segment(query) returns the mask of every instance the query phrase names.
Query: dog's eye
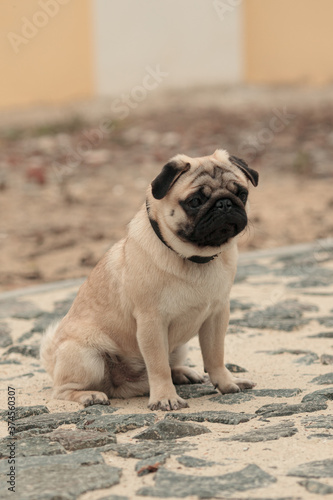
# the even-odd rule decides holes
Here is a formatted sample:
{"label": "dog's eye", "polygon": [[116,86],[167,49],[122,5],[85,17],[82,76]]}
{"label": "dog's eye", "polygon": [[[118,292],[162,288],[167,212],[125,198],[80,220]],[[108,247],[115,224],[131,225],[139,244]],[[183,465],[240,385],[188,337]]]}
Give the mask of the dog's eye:
{"label": "dog's eye", "polygon": [[246,202],[248,197],[248,192],[244,190],[244,191],[239,192],[238,195],[239,199],[241,200],[244,205],[245,205]]}
{"label": "dog's eye", "polygon": [[190,199],[187,203],[187,205],[191,208],[196,208],[200,207],[203,203],[203,201],[198,197],[197,197]]}

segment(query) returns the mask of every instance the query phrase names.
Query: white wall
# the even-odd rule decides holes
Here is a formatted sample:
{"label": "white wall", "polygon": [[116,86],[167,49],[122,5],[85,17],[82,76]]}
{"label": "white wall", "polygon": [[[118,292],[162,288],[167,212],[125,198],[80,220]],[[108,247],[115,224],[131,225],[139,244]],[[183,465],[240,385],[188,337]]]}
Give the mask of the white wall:
{"label": "white wall", "polygon": [[[241,27],[241,2],[236,0],[93,0],[96,91],[98,95],[116,94],[130,90],[134,86],[141,84],[147,72],[146,67],[154,68],[159,64],[161,71],[168,73],[168,77],[163,77],[161,85],[165,88],[185,87],[237,82],[242,80]],[[218,13],[217,5],[221,6]]]}

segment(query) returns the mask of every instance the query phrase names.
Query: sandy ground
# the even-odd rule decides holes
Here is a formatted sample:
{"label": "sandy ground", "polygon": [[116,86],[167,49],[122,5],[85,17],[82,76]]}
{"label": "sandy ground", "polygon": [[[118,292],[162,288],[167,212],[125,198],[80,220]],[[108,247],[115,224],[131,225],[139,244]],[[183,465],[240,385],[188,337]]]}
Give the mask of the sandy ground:
{"label": "sandy ground", "polygon": [[[0,291],[53,281],[85,276],[109,247],[125,234],[126,225],[144,200],[146,187],[172,155],[181,152],[194,156],[210,154],[217,148],[225,148],[233,154],[243,158],[260,173],[260,184],[251,194],[251,222],[240,242],[240,251],[275,247],[329,237],[333,234],[332,210],[333,194],[329,187],[332,182],[333,125],[332,90],[276,89],[223,88],[154,96],[131,111],[126,119],[110,116],[110,101],[52,110],[38,110],[28,113],[7,113],[0,117],[0,210],[2,215],[0,222]],[[113,128],[107,132],[103,128],[106,119]]]}
{"label": "sandy ground", "polygon": [[[331,251],[320,253],[315,245],[303,262],[312,262],[312,266],[300,266],[298,257],[287,272],[281,274],[288,259],[277,260],[276,256],[258,258],[245,255],[240,258],[240,269],[252,269],[245,280],[237,282],[232,289],[232,297],[244,305],[252,303],[251,310],[260,311],[284,301],[293,300],[313,307],[302,315],[304,319],[311,319],[308,323],[291,331],[275,330],[263,324],[261,328],[231,327],[226,341],[227,349],[226,361],[246,368],[248,377],[257,383],[256,389],[301,389],[301,393],[291,398],[256,397],[251,400],[231,405],[212,401],[209,396],[189,400],[190,409],[180,410],[184,413],[208,410],[253,413],[265,404],[280,403],[294,404],[300,403],[304,395],[327,386],[318,385],[311,380],[315,377],[331,372],[331,366],[326,366],[317,361],[308,365],[297,363],[299,357],[291,354],[271,355],[267,352],[278,349],[303,349],[320,355],[332,353],[332,338],[315,338],[311,336],[330,329],[317,323],[320,318],[332,316],[332,286],[293,288],[288,285],[301,279],[320,275],[325,268],[327,273],[333,272]],[[302,421],[308,415],[315,417],[332,415],[332,402],[328,400],[329,408],[313,413],[271,418],[262,420],[255,419],[235,426],[203,422],[212,433],[178,440],[192,443],[196,447],[187,454],[197,458],[217,461],[220,465],[190,469],[178,463],[174,456],[167,460],[166,469],[179,473],[200,476],[215,476],[237,471],[249,464],[255,464],[268,473],[278,480],[268,487],[234,494],[232,498],[296,498],[309,500],[319,497],[308,492],[299,484],[300,478],[286,475],[288,471],[297,465],[316,460],[332,458],[332,441],[324,437],[312,437],[314,433],[331,434],[330,430],[308,428]],[[51,412],[76,411],[80,408],[77,403],[52,400],[49,376],[41,371],[38,360],[13,353],[4,355],[2,359],[20,361],[20,365],[3,365],[1,375],[3,380],[10,379],[17,392],[17,405],[46,405]],[[135,459],[122,459],[111,452],[103,453],[105,463],[122,468],[122,476],[120,484],[109,489],[90,492],[80,496],[80,500],[98,500],[109,494],[125,495],[132,499],[141,498],[135,494],[139,487],[154,485],[154,474],[138,478],[134,472]],[[293,436],[271,441],[252,443],[229,441],[221,443],[220,439],[290,421],[294,422],[298,432]],[[55,302],[64,300],[77,290],[77,286],[70,288],[61,288],[48,292],[30,293],[17,299],[31,302],[46,312],[53,312]],[[147,398],[132,398],[128,400],[113,400],[111,405],[118,409],[117,414],[147,413]],[[14,343],[32,327],[34,321],[10,318],[5,320],[11,328]],[[197,339],[190,342],[189,363],[202,372],[202,361]],[[118,443],[135,443],[138,430],[116,435]],[[232,320],[242,318],[244,312],[236,309],[231,316]],[[6,390],[1,391],[1,409],[6,407]],[[332,478],[319,478],[320,483],[333,486]],[[6,436],[7,424],[3,422],[0,426],[0,436]],[[26,341],[30,344],[39,343],[40,333]],[[160,421],[166,415],[162,412],[157,412],[155,421]],[[20,377],[28,372],[35,374],[32,378]],[[65,426],[63,428],[75,428],[74,424]],[[192,500],[197,497],[186,497]]]}

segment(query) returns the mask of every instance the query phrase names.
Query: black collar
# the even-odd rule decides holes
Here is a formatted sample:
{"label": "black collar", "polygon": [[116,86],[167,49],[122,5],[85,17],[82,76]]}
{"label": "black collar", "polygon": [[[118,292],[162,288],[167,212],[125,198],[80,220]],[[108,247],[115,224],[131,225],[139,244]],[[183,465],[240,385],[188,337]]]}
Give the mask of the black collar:
{"label": "black collar", "polygon": [[[146,205],[148,216],[151,226],[153,229],[155,233],[162,243],[168,248],[176,253],[174,249],[165,241],[162,235],[158,224],[157,221],[151,218],[149,212],[149,208],[148,201],[146,201]],[[196,255],[189,257],[184,257],[188,260],[192,262],[200,264],[204,264],[209,262],[214,259],[217,255],[215,255],[207,257],[197,256]]]}

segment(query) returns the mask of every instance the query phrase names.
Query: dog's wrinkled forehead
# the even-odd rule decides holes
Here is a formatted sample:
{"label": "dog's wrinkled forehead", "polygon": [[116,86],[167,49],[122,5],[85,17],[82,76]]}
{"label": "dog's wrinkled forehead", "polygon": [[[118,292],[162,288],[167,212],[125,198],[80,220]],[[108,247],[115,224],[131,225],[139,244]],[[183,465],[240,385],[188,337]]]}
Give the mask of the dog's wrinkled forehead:
{"label": "dog's wrinkled forehead", "polygon": [[191,166],[184,181],[188,187],[194,190],[200,186],[203,190],[204,194],[208,196],[214,191],[223,188],[232,190],[235,183],[247,185],[246,177],[241,170],[231,163],[230,158],[227,152],[222,150],[217,150],[214,155],[197,158],[190,158],[183,155],[178,155],[177,160],[178,161],[191,163]]}
{"label": "dog's wrinkled forehead", "polygon": [[191,189],[195,190],[201,186],[203,192],[206,196],[210,196],[215,190],[219,190],[224,188],[227,189],[233,186],[236,180],[235,175],[226,168],[212,164],[207,165],[201,165],[190,175],[188,180],[189,184],[188,185]]}

